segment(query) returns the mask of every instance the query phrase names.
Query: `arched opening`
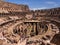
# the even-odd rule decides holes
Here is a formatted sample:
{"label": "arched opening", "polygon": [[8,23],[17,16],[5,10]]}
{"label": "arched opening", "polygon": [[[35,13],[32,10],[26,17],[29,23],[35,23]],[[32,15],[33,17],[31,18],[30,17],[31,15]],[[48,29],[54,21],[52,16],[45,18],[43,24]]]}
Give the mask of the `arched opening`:
{"label": "arched opening", "polygon": [[[48,30],[48,26],[45,24],[40,22],[24,22],[24,23],[27,26],[28,32],[27,33],[29,32],[30,34],[29,34],[31,36],[39,35],[40,34],[40,35],[46,32]],[[27,25],[28,25],[28,26]]]}

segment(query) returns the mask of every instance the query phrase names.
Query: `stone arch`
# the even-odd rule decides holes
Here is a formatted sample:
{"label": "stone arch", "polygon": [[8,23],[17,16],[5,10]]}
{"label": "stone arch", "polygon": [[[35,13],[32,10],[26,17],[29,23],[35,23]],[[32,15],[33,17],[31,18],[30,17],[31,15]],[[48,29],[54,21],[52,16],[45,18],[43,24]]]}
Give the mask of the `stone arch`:
{"label": "stone arch", "polygon": [[46,20],[42,20],[41,22],[50,23],[54,24],[60,28],[59,25],[60,27],[60,22],[59,22],[55,20],[49,19],[44,19]]}
{"label": "stone arch", "polygon": [[47,24],[51,23],[57,26],[59,30],[60,33],[60,22],[55,20],[47,19],[40,21],[43,22]]}

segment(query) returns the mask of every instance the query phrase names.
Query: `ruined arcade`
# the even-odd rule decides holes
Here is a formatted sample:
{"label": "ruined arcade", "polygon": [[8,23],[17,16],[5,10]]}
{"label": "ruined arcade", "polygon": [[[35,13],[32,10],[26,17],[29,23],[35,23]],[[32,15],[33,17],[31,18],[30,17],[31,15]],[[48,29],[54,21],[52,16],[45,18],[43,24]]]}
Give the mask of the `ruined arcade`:
{"label": "ruined arcade", "polygon": [[[60,7],[48,9],[34,10],[30,10],[28,6],[29,5],[24,5],[20,4],[22,5],[7,2],[0,1],[0,45],[49,45],[47,44],[52,45],[59,45],[59,43],[60,41],[59,39],[53,37],[57,34],[59,34],[60,35]],[[56,37],[60,37],[60,36],[58,36]],[[56,42],[54,42],[55,39]],[[58,42],[57,40],[58,40],[59,40]],[[25,44],[22,44],[23,43]],[[35,43],[37,44],[34,44]]]}

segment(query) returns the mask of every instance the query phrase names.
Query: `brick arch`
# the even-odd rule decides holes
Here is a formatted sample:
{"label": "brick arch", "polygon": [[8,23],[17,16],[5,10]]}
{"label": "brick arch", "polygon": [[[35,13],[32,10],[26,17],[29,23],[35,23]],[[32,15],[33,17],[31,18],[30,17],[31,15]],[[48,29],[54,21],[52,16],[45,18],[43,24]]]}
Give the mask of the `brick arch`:
{"label": "brick arch", "polygon": [[47,23],[45,24],[51,23],[57,26],[59,29],[60,31],[60,22],[55,20],[50,19],[47,19],[40,21],[45,23]]}

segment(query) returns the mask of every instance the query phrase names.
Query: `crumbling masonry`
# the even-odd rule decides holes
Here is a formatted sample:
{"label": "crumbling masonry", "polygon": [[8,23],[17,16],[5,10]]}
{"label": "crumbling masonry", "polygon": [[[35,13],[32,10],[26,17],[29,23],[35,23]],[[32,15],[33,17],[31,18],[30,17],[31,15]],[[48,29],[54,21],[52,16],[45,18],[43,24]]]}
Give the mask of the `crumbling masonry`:
{"label": "crumbling masonry", "polygon": [[16,4],[15,4],[7,2],[0,1],[0,45],[56,45],[54,44],[59,45],[60,39],[59,40],[60,34],[60,7],[56,8],[49,9],[35,10],[30,10],[28,6],[26,5],[24,5],[20,4],[22,5]]}

